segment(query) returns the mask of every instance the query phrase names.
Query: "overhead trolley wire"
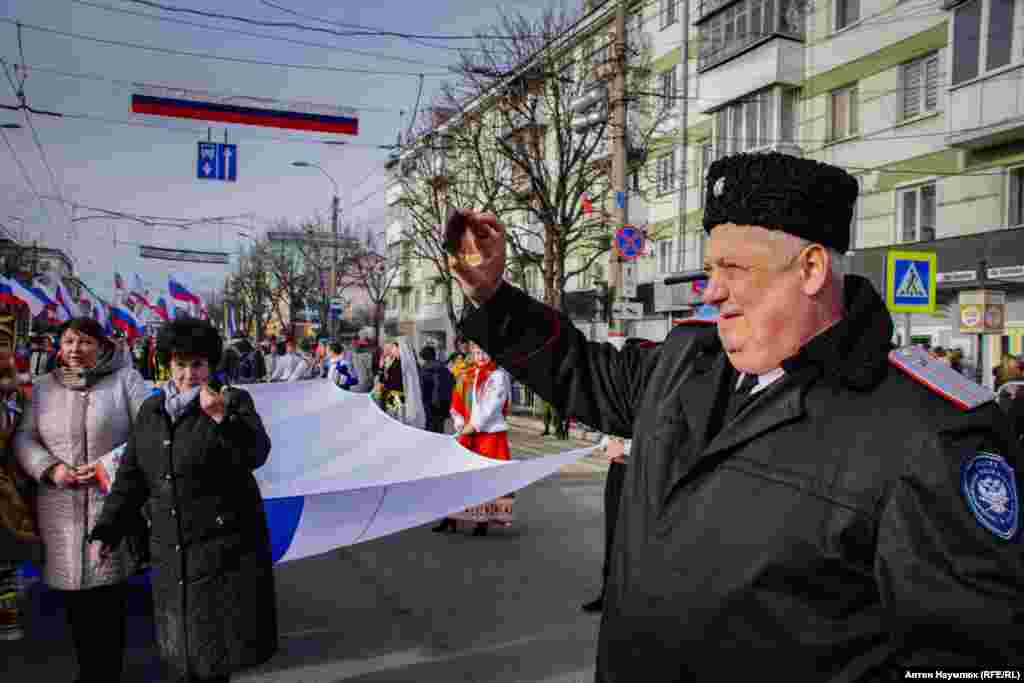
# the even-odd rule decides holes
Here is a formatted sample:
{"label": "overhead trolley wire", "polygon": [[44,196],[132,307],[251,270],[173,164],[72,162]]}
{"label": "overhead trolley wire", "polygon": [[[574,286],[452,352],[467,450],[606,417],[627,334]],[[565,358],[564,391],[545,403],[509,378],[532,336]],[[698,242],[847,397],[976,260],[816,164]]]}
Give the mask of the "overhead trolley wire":
{"label": "overhead trolley wire", "polygon": [[0,17],[0,23],[15,25],[20,24],[23,28],[102,44],[177,56],[184,56],[221,61],[302,70],[387,76],[415,76],[444,77],[452,75],[447,72],[431,72],[421,73],[337,67],[305,64],[297,64],[238,57],[230,57],[208,53],[186,51],[94,37],[21,22],[5,17]]}

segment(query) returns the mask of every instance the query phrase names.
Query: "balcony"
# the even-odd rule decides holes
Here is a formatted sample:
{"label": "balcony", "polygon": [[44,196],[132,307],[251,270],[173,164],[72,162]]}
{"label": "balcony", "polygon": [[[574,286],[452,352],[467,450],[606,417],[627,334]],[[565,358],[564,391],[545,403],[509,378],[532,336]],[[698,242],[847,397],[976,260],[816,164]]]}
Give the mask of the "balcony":
{"label": "balcony", "polygon": [[803,84],[804,58],[804,45],[800,42],[776,36],[769,36],[750,49],[727,61],[718,62],[716,66],[700,74],[701,98],[697,103],[699,112],[707,113],[720,107],[723,102],[729,102],[775,84],[780,84],[798,87]]}
{"label": "balcony", "polygon": [[1014,140],[1020,140],[1024,134],[1024,84],[1020,81],[1024,73],[1024,64],[1019,64],[1007,70],[1000,70],[994,73],[951,88],[949,92],[946,141],[951,146],[970,149],[978,149],[995,146]]}
{"label": "balcony", "polygon": [[[800,85],[803,68],[804,21],[798,0],[709,0],[701,6],[701,17],[696,21],[701,49],[698,55],[698,71],[714,70],[715,79],[720,81],[726,78],[718,75],[718,66],[752,52],[756,53],[753,59],[734,60],[742,65],[731,64],[727,78],[738,80],[750,91],[778,82]],[[706,77],[712,74],[701,74],[702,88]]]}

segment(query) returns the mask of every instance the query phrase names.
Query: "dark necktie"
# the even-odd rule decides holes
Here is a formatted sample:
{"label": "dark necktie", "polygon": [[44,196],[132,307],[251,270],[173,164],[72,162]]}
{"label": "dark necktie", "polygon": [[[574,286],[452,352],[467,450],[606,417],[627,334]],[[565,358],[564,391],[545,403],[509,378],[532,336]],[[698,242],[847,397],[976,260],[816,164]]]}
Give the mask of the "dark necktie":
{"label": "dark necktie", "polygon": [[754,374],[745,374],[738,386],[734,391],[730,398],[728,414],[728,418],[732,420],[749,400],[752,390],[758,385],[758,376]]}

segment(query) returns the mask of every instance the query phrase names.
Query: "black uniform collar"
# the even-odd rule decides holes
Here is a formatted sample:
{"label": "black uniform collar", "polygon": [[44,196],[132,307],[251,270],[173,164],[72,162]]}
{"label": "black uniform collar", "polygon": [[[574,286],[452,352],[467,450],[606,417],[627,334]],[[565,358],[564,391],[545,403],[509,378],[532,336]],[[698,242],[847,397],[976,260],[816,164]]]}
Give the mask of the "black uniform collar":
{"label": "black uniform collar", "polygon": [[806,366],[818,366],[826,382],[837,388],[841,386],[861,391],[871,389],[885,377],[888,365],[888,355],[892,347],[893,323],[884,302],[868,280],[860,276],[848,275],[844,281],[845,316],[829,329],[810,340],[799,352],[781,363],[788,375]]}

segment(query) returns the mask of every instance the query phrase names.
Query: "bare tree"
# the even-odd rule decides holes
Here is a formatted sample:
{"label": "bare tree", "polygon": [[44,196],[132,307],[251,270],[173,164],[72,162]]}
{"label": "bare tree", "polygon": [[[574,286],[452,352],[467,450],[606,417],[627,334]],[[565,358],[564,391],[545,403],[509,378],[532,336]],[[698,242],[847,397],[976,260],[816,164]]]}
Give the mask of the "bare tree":
{"label": "bare tree", "polygon": [[[610,137],[617,133],[626,135],[630,166],[635,170],[645,162],[645,151],[659,124],[668,116],[667,110],[648,97],[630,98],[626,126],[613,131],[607,116],[612,106],[605,83],[620,62],[627,71],[628,92],[650,90],[650,55],[633,45],[612,43],[607,32],[597,34],[597,42],[563,41],[578,19],[578,13],[563,6],[534,19],[520,12],[503,12],[498,24],[482,32],[506,38],[481,40],[477,49],[461,51],[456,80],[444,85],[440,103],[444,111],[459,113],[446,127],[432,120],[421,120],[417,148],[444,159],[445,167],[431,169],[431,177],[449,179],[447,202],[476,200],[474,205],[500,213],[519,212],[527,217],[525,224],[509,226],[510,270],[512,277],[523,277],[528,268],[537,268],[543,274],[545,302],[560,309],[566,283],[604,258],[612,246],[610,217],[600,208],[608,204],[612,194]],[[463,181],[483,186],[475,190],[460,187]],[[590,103],[580,117],[579,102]],[[421,207],[429,207],[430,202],[417,201]]]}
{"label": "bare tree", "polygon": [[[293,227],[285,221],[279,221],[274,230],[269,233],[270,243],[265,253],[265,266],[272,277],[274,312],[282,329],[294,330],[293,325],[299,311],[305,309],[308,304],[316,300],[315,282],[305,267],[304,259],[299,247],[305,237],[304,229]],[[285,323],[281,304],[288,310],[289,324]]]}
{"label": "bare tree", "polygon": [[[319,217],[304,223],[300,226],[301,238],[296,241],[296,248],[302,258],[303,271],[308,279],[307,288],[311,296],[309,302],[315,305],[319,310],[322,329],[330,330],[332,337],[336,327],[328,322],[332,319],[330,314],[332,293],[339,297],[350,284],[341,275],[349,267],[349,263],[361,253],[362,247],[358,239],[352,236],[350,227],[342,227],[336,244],[332,233],[326,229],[326,222]],[[337,282],[332,292],[331,281],[333,263],[337,276]]]}
{"label": "bare tree", "polygon": [[360,249],[349,261],[342,277],[346,285],[356,287],[365,291],[370,302],[373,323],[376,339],[380,339],[380,335],[386,299],[396,282],[400,272],[398,257],[386,254],[379,248],[380,240],[372,231],[367,231],[365,239],[360,242]]}
{"label": "bare tree", "polygon": [[258,339],[263,335],[272,314],[275,295],[267,262],[270,245],[266,240],[255,244],[251,251],[240,259],[239,271],[229,280],[226,295],[229,302],[234,306],[239,318],[236,322],[246,331],[254,327]]}

